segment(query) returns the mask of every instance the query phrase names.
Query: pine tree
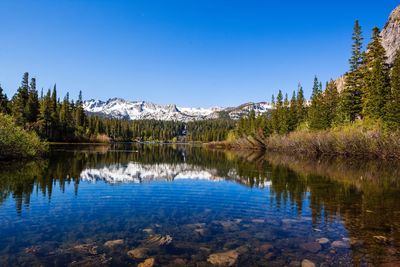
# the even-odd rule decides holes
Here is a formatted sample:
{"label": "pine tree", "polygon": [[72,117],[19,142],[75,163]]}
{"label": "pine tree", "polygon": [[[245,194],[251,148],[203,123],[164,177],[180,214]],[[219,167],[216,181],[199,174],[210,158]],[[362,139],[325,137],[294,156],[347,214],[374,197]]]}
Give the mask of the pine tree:
{"label": "pine tree", "polygon": [[47,93],[41,100],[40,107],[39,121],[40,129],[40,135],[44,138],[49,138],[50,136],[52,124],[52,114],[51,93],[49,89]]}
{"label": "pine tree", "polygon": [[36,87],[36,79],[32,77],[29,90],[27,103],[26,108],[26,112],[27,122],[28,122],[32,123],[37,121],[38,114],[39,110],[39,104],[38,93]]}
{"label": "pine tree", "polygon": [[391,76],[391,90],[389,100],[385,106],[385,118],[384,116],[385,125],[391,130],[399,130],[400,124],[400,50],[398,50],[394,61]]}
{"label": "pine tree", "polygon": [[295,130],[298,124],[297,104],[296,93],[297,92],[293,91],[292,97],[290,101],[289,111],[288,126],[288,130],[291,131]]}
{"label": "pine tree", "polygon": [[74,117],[76,126],[81,127],[85,126],[84,125],[85,117],[83,105],[82,95],[82,91],[80,91],[79,94],[78,99],[76,103],[76,105]]}
{"label": "pine tree", "polygon": [[0,84],[0,113],[4,113],[8,114],[9,112],[9,102],[6,94],[3,93],[3,89]]}
{"label": "pine tree", "polygon": [[345,87],[340,97],[340,101],[338,114],[336,120],[341,123],[348,121],[352,122],[361,117],[362,113],[363,103],[362,105],[363,91],[363,71],[362,67],[363,63],[362,40],[363,42],[362,32],[358,20],[357,20],[354,27],[352,39],[353,40],[352,51],[352,55],[349,60],[350,66],[350,71],[345,77]]}
{"label": "pine tree", "polygon": [[323,111],[322,102],[322,92],[321,85],[319,82],[317,77],[315,76],[314,80],[314,84],[312,89],[311,104],[308,111],[308,117],[309,127],[312,129],[324,129],[325,127],[324,120],[322,112]]}
{"label": "pine tree", "polygon": [[304,92],[302,87],[300,83],[298,86],[297,97],[296,96],[297,102],[297,106],[296,104],[297,112],[297,116],[298,124],[299,124],[305,121],[307,114],[307,110],[305,101]]}
{"label": "pine tree", "polygon": [[279,120],[278,116],[277,103],[276,103],[274,95],[272,95],[271,102],[272,106],[271,115],[271,128],[272,132],[277,133],[279,132]]}
{"label": "pine tree", "polygon": [[363,112],[365,116],[375,119],[383,118],[384,114],[384,107],[389,98],[390,88],[390,84],[389,67],[386,63],[386,52],[381,43],[380,31],[376,26],[373,30],[372,41],[368,47],[368,51],[366,55],[366,64],[365,85],[364,108]]}
{"label": "pine tree", "polygon": [[323,95],[323,111],[325,123],[324,128],[331,128],[336,118],[336,116],[339,100],[339,95],[336,84],[332,79],[328,84],[327,82],[326,88]]}
{"label": "pine tree", "polygon": [[24,127],[27,120],[27,113],[26,108],[29,95],[29,75],[26,71],[23,76],[21,85],[17,91],[17,92],[13,97],[11,107],[12,114],[17,124],[18,125]]}
{"label": "pine tree", "polygon": [[350,71],[352,72],[357,70],[362,64],[363,59],[362,46],[363,46],[362,42],[363,40],[361,27],[358,20],[356,20],[354,27],[352,38],[353,42],[352,47],[352,55],[350,59],[349,58],[350,67]]}

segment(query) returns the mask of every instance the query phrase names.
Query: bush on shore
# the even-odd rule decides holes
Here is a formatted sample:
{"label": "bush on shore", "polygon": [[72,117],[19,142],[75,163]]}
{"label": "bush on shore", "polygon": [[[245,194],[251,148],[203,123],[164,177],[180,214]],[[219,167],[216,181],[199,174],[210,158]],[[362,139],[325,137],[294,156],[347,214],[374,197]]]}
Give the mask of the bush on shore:
{"label": "bush on shore", "polygon": [[37,156],[44,152],[47,148],[47,144],[43,142],[42,143],[36,133],[26,131],[22,128],[16,125],[12,117],[4,114],[0,113],[0,160],[33,157]]}
{"label": "bush on shore", "polygon": [[385,131],[382,123],[378,122],[359,121],[354,123],[326,130],[315,131],[305,130],[292,132],[286,135],[272,135],[266,141],[266,148],[270,150],[288,152],[292,154],[300,154],[317,156],[320,155],[339,155],[349,157],[391,158],[400,158],[400,132],[393,132]]}

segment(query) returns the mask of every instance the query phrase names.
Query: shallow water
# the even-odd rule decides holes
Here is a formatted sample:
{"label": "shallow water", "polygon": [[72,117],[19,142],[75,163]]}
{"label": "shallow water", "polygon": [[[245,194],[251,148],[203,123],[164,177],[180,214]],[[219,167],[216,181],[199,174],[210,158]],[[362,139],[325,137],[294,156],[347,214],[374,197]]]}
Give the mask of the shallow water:
{"label": "shallow water", "polygon": [[23,163],[3,164],[0,174],[0,266],[131,266],[153,257],[156,266],[210,266],[217,263],[238,266],[300,266],[305,259],[322,266],[357,266],[400,265],[399,243],[400,211],[400,183],[398,166],[392,163],[373,162],[307,161],[274,154],[262,155],[255,153],[236,154],[229,152],[211,151],[191,146],[52,146],[48,157],[39,161]]}

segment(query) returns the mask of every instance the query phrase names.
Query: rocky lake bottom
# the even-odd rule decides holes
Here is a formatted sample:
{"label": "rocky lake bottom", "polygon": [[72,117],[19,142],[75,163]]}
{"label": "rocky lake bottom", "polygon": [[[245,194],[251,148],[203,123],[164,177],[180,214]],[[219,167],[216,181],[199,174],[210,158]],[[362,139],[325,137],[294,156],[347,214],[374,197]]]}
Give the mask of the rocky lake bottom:
{"label": "rocky lake bottom", "polygon": [[294,159],[287,156],[252,152],[233,153],[186,146],[117,145],[113,146],[58,146],[51,146],[51,152],[42,160],[30,162],[4,164],[0,171],[0,266],[248,266],[400,266],[399,240],[400,214],[400,188],[398,168],[394,163]]}

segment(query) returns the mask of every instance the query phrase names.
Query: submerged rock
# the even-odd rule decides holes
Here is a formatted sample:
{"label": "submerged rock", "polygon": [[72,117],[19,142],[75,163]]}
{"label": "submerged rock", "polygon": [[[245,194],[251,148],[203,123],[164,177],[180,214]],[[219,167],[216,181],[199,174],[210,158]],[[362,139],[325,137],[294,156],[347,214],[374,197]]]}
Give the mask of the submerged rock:
{"label": "submerged rock", "polygon": [[93,243],[89,244],[82,244],[76,245],[71,248],[71,250],[75,251],[79,253],[88,253],[94,255],[98,254],[97,253],[97,249],[98,247]]}
{"label": "submerged rock", "polygon": [[145,248],[137,248],[132,250],[131,250],[127,252],[127,255],[132,258],[135,259],[142,259],[146,257],[147,255],[148,250]]}
{"label": "submerged rock", "polygon": [[145,242],[145,246],[151,247],[156,246],[162,246],[167,245],[171,243],[173,239],[170,235],[163,236],[159,235],[156,235],[152,236],[148,239]]}
{"label": "submerged rock", "polygon": [[207,261],[214,265],[219,266],[233,266],[236,262],[238,258],[239,254],[236,250],[231,250],[229,251],[211,254],[208,258]]}
{"label": "submerged rock", "polygon": [[332,242],[331,246],[334,248],[337,248],[346,249],[350,248],[350,246],[349,242],[341,241],[342,240],[338,240],[333,242]]}
{"label": "submerged rock", "polygon": [[250,221],[253,223],[262,224],[266,221],[263,219],[254,219]]}
{"label": "submerged rock", "polygon": [[146,232],[144,233],[151,235],[149,234],[153,234],[153,229],[149,228],[145,228],[144,230],[143,228],[143,232]]}
{"label": "submerged rock", "polygon": [[330,241],[328,238],[318,238],[320,239],[316,239],[316,243],[317,242],[322,245],[328,244]]}
{"label": "submerged rock", "polygon": [[153,267],[155,263],[155,259],[153,258],[149,258],[147,259],[143,262],[138,264],[138,267]]}
{"label": "submerged rock", "polygon": [[379,242],[383,242],[383,243],[388,241],[388,238],[384,236],[373,236],[374,240],[378,241]]}
{"label": "submerged rock", "polygon": [[321,250],[321,245],[319,243],[315,242],[311,242],[303,244],[301,246],[304,250],[314,253],[316,253]]}
{"label": "submerged rock", "polygon": [[301,267],[314,267],[316,266],[315,263],[307,259],[304,259],[301,263]]}
{"label": "submerged rock", "polygon": [[270,252],[273,248],[273,245],[268,243],[261,245],[258,250],[258,251],[262,253],[266,253]]}
{"label": "submerged rock", "polygon": [[116,239],[118,240],[110,240],[105,242],[104,245],[106,247],[111,248],[118,245],[121,245],[125,242],[121,239]]}

